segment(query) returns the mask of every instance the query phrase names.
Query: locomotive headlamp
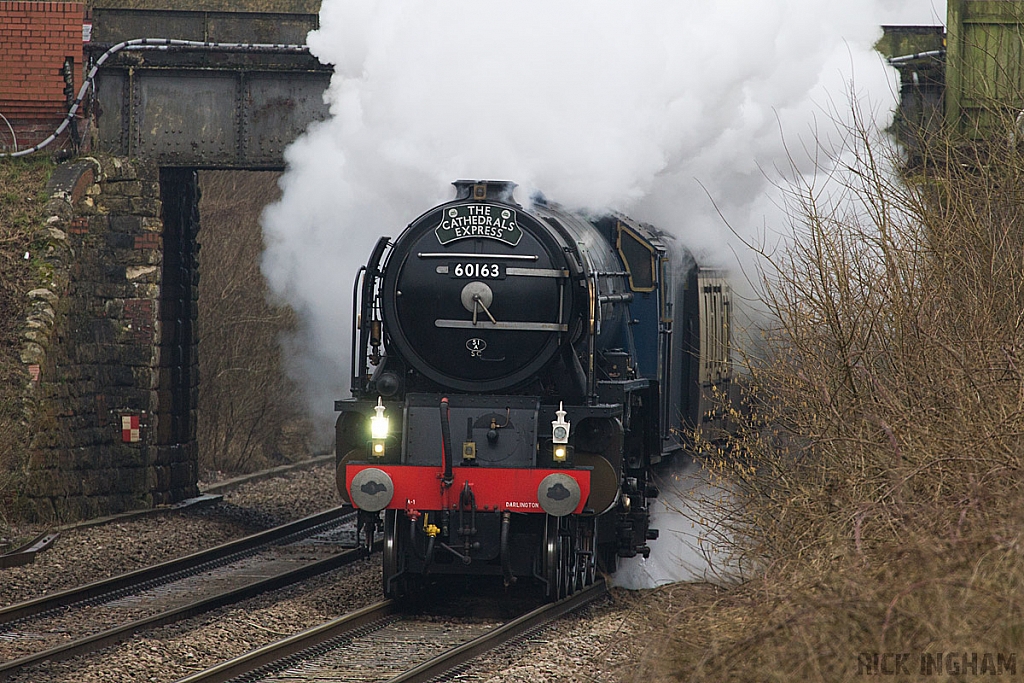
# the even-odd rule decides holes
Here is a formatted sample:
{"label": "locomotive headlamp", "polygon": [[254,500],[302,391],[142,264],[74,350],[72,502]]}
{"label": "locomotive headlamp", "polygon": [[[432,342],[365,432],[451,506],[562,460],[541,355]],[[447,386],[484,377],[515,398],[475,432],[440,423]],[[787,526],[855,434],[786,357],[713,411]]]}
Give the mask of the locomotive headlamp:
{"label": "locomotive headlamp", "polygon": [[385,416],[385,408],[382,402],[382,397],[378,397],[378,404],[374,409],[376,414],[370,418],[371,434],[371,438],[376,440],[379,439],[386,439],[388,435],[389,425],[389,418]]}
{"label": "locomotive headlamp", "polygon": [[557,419],[552,422],[553,459],[557,462],[564,462],[567,458],[570,423],[565,420],[566,411],[564,411],[562,402],[560,402],[559,409],[556,413]]}
{"label": "locomotive headlamp", "polygon": [[567,444],[569,435],[570,426],[570,422],[565,420],[566,412],[563,408],[563,405],[560,401],[559,409],[556,413],[557,419],[552,422],[552,439],[554,444]]}
{"label": "locomotive headlamp", "polygon": [[373,456],[379,457],[383,457],[385,453],[385,441],[388,435],[389,427],[389,418],[385,416],[385,408],[382,402],[382,398],[378,396],[378,404],[374,409],[377,413],[370,418],[371,442],[371,452]]}

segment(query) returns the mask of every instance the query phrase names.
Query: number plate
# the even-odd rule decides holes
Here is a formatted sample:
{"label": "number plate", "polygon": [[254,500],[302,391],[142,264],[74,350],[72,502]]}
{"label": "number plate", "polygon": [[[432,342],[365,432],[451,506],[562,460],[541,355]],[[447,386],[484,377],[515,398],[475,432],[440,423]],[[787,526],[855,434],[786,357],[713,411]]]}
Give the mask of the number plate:
{"label": "number plate", "polygon": [[448,265],[448,273],[450,278],[457,279],[505,279],[506,276],[505,265],[498,263],[476,262],[450,262]]}

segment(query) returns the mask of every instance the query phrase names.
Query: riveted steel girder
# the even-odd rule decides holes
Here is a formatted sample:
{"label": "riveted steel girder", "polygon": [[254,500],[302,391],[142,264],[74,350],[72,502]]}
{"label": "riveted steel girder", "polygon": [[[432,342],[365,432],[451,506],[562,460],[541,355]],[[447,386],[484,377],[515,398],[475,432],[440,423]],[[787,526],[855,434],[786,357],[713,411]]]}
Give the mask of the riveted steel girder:
{"label": "riveted steel girder", "polygon": [[120,65],[101,70],[97,77],[97,105],[93,109],[101,151],[132,157],[152,159],[162,166],[263,169],[284,168],[283,149],[304,131],[311,122],[326,118],[329,109],[322,99],[332,72],[323,69],[257,70],[248,65],[232,68],[206,68]]}

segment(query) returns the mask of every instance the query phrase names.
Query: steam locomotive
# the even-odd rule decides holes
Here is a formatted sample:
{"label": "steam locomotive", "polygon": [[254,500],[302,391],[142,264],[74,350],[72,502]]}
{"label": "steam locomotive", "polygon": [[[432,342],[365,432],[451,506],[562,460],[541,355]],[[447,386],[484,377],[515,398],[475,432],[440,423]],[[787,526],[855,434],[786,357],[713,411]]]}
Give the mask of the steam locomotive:
{"label": "steam locomotive", "polygon": [[398,600],[416,592],[428,577],[500,575],[506,584],[533,579],[549,599],[558,600],[593,582],[598,571],[614,572],[618,558],[648,556],[658,532],[650,526],[649,501],[658,495],[652,468],[687,446],[687,435],[723,427],[714,397],[729,393],[731,296],[724,273],[702,267],[666,233],[619,214],[587,216],[534,196],[528,208],[515,201],[511,182],[456,180],[456,198],[417,217],[394,241],[383,236],[356,277],[353,294],[352,398],[336,401],[337,486],[342,498],[359,510],[361,532],[367,544],[383,531],[383,593]]}

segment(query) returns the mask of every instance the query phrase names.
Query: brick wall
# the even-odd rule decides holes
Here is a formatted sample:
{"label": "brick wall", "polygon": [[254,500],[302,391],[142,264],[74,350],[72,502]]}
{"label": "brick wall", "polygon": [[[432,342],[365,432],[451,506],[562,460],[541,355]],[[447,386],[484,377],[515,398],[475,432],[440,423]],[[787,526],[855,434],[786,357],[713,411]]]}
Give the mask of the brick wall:
{"label": "brick wall", "polygon": [[[83,55],[82,44],[83,4],[76,2],[33,2],[0,0],[0,112],[15,129],[19,149],[31,147],[52,134],[66,113],[65,81],[61,71],[67,58],[73,60],[74,85],[76,93],[81,84]],[[12,142],[7,125],[0,119],[0,150],[10,151]]]}

